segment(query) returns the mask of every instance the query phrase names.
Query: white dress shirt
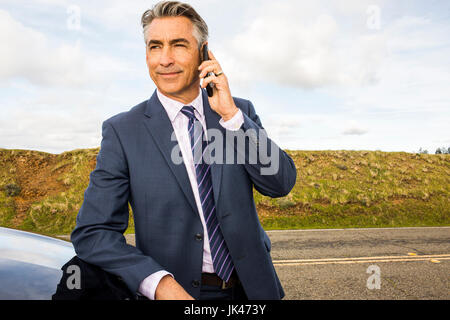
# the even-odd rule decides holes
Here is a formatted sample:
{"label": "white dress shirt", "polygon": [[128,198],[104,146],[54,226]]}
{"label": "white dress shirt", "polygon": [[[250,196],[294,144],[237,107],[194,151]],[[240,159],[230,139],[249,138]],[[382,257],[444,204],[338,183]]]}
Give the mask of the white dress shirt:
{"label": "white dress shirt", "polygon": [[[193,106],[195,110],[195,115],[202,125],[207,138],[206,124],[203,107],[202,93],[199,86],[199,94],[191,103],[185,104],[172,99],[164,95],[157,88],[157,95],[161,103],[166,111],[171,122],[182,154],[183,159],[188,175],[200,217],[204,232],[203,255],[202,272],[210,273],[214,273],[214,269],[211,254],[208,235],[200,199],[191,147],[190,137],[188,131],[188,117],[180,112],[183,106]],[[150,275],[142,281],[139,288],[139,292],[154,301],[156,288],[162,278],[167,275],[174,276],[165,270],[161,270]],[[220,118],[219,122],[224,129],[235,131],[239,129],[244,121],[242,112],[240,108],[233,118],[226,121]]]}

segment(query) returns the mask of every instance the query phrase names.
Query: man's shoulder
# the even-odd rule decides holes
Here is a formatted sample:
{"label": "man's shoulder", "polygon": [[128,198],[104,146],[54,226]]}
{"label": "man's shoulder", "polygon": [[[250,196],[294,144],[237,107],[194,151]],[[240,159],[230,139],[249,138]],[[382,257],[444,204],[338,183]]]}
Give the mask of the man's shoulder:
{"label": "man's shoulder", "polygon": [[237,107],[247,114],[249,113],[249,108],[250,108],[252,104],[251,104],[250,100],[238,97],[233,97],[233,99]]}
{"label": "man's shoulder", "polygon": [[134,123],[141,118],[144,114],[145,108],[147,104],[148,100],[145,100],[131,108],[127,111],[124,111],[114,115],[104,121],[106,123],[108,123],[114,126],[127,124]]}

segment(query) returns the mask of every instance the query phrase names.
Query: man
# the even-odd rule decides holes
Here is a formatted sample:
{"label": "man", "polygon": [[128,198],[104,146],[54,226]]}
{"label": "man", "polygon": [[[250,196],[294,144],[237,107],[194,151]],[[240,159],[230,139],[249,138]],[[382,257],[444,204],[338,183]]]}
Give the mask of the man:
{"label": "man", "polygon": [[[226,75],[210,50],[208,61],[201,61],[201,50],[207,42],[208,30],[206,23],[189,4],[170,1],[159,3],[142,15],[142,22],[146,47],[146,60],[150,75],[157,88],[150,99],[105,121],[102,128],[103,137],[96,167],[92,173],[71,239],[80,258],[122,278],[130,289],[152,299],[282,299],[284,293],[270,258],[270,240],[260,225],[253,198],[253,186],[264,195],[278,197],[287,195],[295,184],[296,168],[291,158],[260,132],[264,129],[250,101],[232,97]],[[245,147],[221,146],[236,154],[244,154],[245,163],[203,162],[195,155],[199,145],[205,147],[213,129],[225,136],[232,132],[238,136],[251,137]],[[260,158],[252,162],[249,155],[259,153],[261,146],[269,145],[277,170],[271,174],[262,174],[260,170],[268,166]],[[132,206],[135,224],[136,248],[127,244],[123,235],[128,223],[128,202]],[[174,162],[174,150],[181,152],[182,164]],[[213,83],[213,96],[209,98],[204,87]],[[257,135],[245,135],[253,130]]]}

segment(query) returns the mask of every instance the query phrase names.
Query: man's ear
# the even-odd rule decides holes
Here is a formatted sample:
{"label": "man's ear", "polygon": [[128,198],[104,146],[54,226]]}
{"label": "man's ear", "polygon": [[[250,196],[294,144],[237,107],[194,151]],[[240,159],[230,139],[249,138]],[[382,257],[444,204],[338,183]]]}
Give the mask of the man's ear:
{"label": "man's ear", "polygon": [[199,48],[198,57],[198,66],[200,66],[203,61],[203,51],[204,43],[199,47],[197,48]]}

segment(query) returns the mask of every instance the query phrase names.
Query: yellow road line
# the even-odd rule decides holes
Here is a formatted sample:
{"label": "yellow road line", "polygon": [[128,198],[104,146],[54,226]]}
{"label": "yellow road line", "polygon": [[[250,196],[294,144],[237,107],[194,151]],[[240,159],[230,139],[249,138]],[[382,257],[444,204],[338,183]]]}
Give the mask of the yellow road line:
{"label": "yellow road line", "polygon": [[336,264],[368,263],[375,262],[394,262],[417,261],[428,261],[434,258],[440,260],[450,260],[450,254],[441,254],[437,255],[433,255],[411,256],[389,256],[367,257],[340,258],[311,259],[282,260],[273,260],[274,265],[279,266],[311,265]]}

